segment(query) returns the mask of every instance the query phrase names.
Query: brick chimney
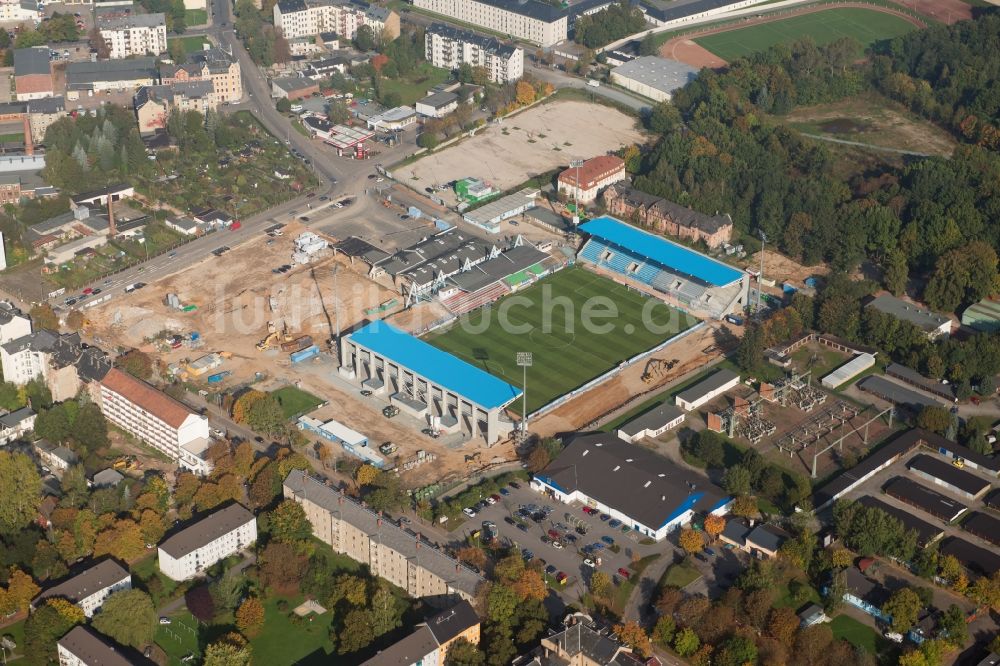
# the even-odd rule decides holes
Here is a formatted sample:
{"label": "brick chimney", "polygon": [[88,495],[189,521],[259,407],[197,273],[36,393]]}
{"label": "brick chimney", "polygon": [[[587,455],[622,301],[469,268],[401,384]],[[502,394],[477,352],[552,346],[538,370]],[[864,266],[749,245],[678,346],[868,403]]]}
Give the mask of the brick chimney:
{"label": "brick chimney", "polygon": [[110,192],[110,188],[107,189],[107,207],[109,222],[108,232],[109,238],[113,238],[117,233],[112,202],[112,197]]}

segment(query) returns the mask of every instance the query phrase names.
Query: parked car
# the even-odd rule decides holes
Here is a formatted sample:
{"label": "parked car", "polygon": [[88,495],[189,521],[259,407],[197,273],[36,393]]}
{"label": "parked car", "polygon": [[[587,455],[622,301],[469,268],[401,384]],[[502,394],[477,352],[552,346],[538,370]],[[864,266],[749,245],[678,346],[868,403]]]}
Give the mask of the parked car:
{"label": "parked car", "polygon": [[548,529],[547,533],[551,538],[556,539],[560,538],[560,536],[561,536],[559,532],[553,529]]}
{"label": "parked car", "polygon": [[526,524],[522,523],[518,523],[517,528],[523,532],[527,532],[528,528]]}
{"label": "parked car", "polygon": [[556,576],[556,579],[559,583],[564,585],[566,582],[568,578],[567,574],[566,574],[560,570]]}
{"label": "parked car", "polygon": [[705,553],[710,556],[715,556],[716,552],[711,548],[706,547],[704,550]]}
{"label": "parked car", "polygon": [[475,517],[477,515],[477,511],[470,507],[466,507],[468,508],[463,509],[463,513],[471,518],[471,517]]}
{"label": "parked car", "polygon": [[561,541],[557,540],[553,540],[552,543],[553,548],[557,549],[561,549],[564,547]]}
{"label": "parked car", "polygon": [[522,553],[523,560],[527,562],[530,561],[534,558],[533,552],[529,550],[526,550],[522,551]]}
{"label": "parked car", "polygon": [[617,573],[626,579],[630,579],[630,572],[621,566],[617,571]]}
{"label": "parked car", "polygon": [[516,489],[520,489],[520,485],[516,482],[511,481],[509,485],[513,488]]}
{"label": "parked car", "polygon": [[614,519],[613,519],[609,521],[609,527],[613,528],[617,528],[622,524],[620,520]]}
{"label": "parked car", "polygon": [[600,514],[600,519],[602,522],[606,522],[610,520],[611,516],[605,513],[601,513],[603,514]]}
{"label": "parked car", "polygon": [[498,498],[496,499],[492,496],[484,498],[485,503],[486,502],[490,505],[496,504]]}
{"label": "parked car", "polygon": [[505,516],[504,519],[505,522],[511,525],[516,525],[517,523],[513,518],[509,516]]}
{"label": "parked car", "polygon": [[550,575],[554,575],[557,571],[557,568],[553,565],[549,565],[545,567],[545,572]]}
{"label": "parked car", "polygon": [[510,492],[507,488],[503,488],[499,490],[500,495],[505,496],[509,496]]}
{"label": "parked car", "polygon": [[609,546],[614,545],[615,542],[613,538],[609,536],[602,536],[601,539],[603,542]]}
{"label": "parked car", "polygon": [[593,568],[597,567],[596,566],[594,562],[594,561],[589,558],[585,558],[583,562],[584,565]]}
{"label": "parked car", "polygon": [[173,622],[170,618],[166,617],[160,617],[159,620],[159,624],[164,625],[169,625]]}

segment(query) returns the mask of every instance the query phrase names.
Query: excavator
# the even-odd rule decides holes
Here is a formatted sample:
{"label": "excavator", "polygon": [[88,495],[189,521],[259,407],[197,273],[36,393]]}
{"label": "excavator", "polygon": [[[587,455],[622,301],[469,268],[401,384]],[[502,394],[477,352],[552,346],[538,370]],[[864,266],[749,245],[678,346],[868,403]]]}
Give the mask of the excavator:
{"label": "excavator", "polygon": [[277,326],[274,321],[268,321],[268,335],[255,346],[260,351],[265,351],[281,343],[292,339],[288,332],[287,326],[286,322],[282,322],[280,333]]}
{"label": "excavator", "polygon": [[647,363],[641,378],[644,383],[648,384],[652,382],[658,377],[670,370],[678,363],[678,359],[673,359],[669,361],[652,357]]}

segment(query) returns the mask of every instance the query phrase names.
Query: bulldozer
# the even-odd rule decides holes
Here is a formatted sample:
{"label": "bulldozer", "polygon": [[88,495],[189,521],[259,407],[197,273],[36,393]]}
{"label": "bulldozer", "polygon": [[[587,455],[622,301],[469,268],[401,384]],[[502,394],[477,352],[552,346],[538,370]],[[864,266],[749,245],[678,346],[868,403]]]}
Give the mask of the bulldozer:
{"label": "bulldozer", "polygon": [[647,363],[641,378],[644,383],[648,384],[652,382],[657,378],[673,368],[678,363],[678,359],[672,359],[669,361],[662,359],[650,358]]}

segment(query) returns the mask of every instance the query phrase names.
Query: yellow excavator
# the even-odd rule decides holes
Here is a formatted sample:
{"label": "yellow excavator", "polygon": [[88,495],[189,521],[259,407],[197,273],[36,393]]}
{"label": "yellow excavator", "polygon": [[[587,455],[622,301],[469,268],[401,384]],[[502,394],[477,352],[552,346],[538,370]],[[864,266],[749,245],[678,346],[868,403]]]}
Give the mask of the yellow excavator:
{"label": "yellow excavator", "polygon": [[289,336],[286,323],[282,322],[280,333],[274,321],[268,321],[268,335],[255,346],[260,351],[265,351],[273,346],[277,346],[282,341],[287,341],[292,338]]}
{"label": "yellow excavator", "polygon": [[644,383],[648,384],[664,373],[672,369],[677,363],[679,359],[673,359],[669,361],[652,357],[647,363],[641,378]]}

